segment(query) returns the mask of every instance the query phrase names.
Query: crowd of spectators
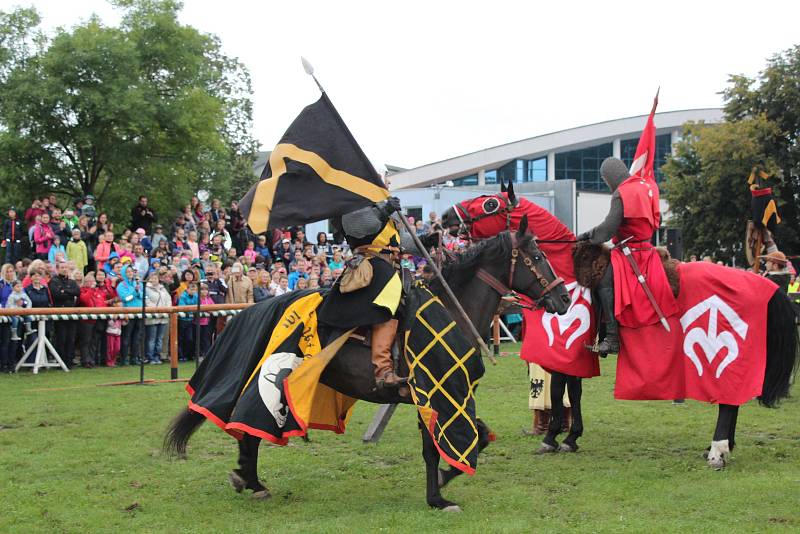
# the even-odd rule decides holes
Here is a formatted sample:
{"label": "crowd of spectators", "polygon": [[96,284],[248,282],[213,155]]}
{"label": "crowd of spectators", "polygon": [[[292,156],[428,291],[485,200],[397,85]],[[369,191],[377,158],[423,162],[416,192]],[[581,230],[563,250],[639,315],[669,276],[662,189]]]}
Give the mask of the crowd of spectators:
{"label": "crowd of spectators", "polygon": [[[255,236],[248,230],[235,200],[225,209],[216,198],[207,207],[196,196],[173,217],[162,219],[148,204],[147,196],[140,196],[127,221],[111,221],[107,213],[97,210],[91,195],[61,209],[54,194],[35,199],[25,211],[9,208],[2,226],[2,244],[5,259],[0,270],[0,305],[7,308],[74,307],[117,307],[141,309],[143,298],[147,307],[206,304],[258,302],[296,290],[330,287],[341,273],[350,254],[346,242],[336,243],[323,231],[309,241],[303,228],[289,228]],[[138,364],[143,360],[155,365],[167,359],[168,319],[121,319],[47,322],[48,336],[65,363],[87,367]],[[20,317],[0,325],[0,368],[11,373],[25,347],[34,341],[37,334],[30,321]],[[196,351],[194,319],[190,315],[179,320],[179,354],[182,361],[204,356],[224,321],[202,317],[199,355]],[[441,229],[435,213],[431,213],[427,221],[412,221],[420,235]],[[408,255],[402,259],[404,266],[421,276],[425,261]],[[450,247],[459,245],[447,238]]]}

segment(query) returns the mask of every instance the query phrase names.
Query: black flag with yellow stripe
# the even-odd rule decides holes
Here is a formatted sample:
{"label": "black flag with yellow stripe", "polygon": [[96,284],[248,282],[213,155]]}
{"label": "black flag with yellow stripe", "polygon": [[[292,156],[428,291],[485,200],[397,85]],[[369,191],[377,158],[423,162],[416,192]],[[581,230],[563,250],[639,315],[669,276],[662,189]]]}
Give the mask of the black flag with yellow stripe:
{"label": "black flag with yellow stripe", "polygon": [[781,218],[778,212],[777,205],[773,195],[772,189],[769,185],[769,175],[759,166],[754,166],[748,179],[748,183],[751,191],[751,208],[753,221],[757,227],[762,228],[767,227],[773,234],[776,230],[776,225],[781,222]]}
{"label": "black flag with yellow stripe", "polygon": [[240,210],[254,233],[262,233],[268,229],[305,224],[341,215],[387,198],[388,192],[382,180],[359,146],[325,93],[318,101],[306,107],[292,123],[272,152],[260,179],[240,201]]}

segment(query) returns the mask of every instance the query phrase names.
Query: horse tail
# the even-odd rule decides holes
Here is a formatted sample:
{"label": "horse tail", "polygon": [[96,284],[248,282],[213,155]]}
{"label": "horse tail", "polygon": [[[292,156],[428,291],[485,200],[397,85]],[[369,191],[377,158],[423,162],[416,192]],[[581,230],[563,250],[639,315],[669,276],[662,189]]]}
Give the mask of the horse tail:
{"label": "horse tail", "polygon": [[164,452],[171,456],[185,457],[186,453],[186,446],[190,438],[196,430],[205,420],[205,416],[192,410],[187,407],[176,416],[171,422],[164,437],[163,448]]}
{"label": "horse tail", "polygon": [[796,370],[798,362],[798,333],[796,323],[796,312],[788,296],[780,290],[776,290],[769,302],[767,310],[767,358],[762,393],[758,398],[762,406],[773,407],[783,398],[788,397],[792,377]]}

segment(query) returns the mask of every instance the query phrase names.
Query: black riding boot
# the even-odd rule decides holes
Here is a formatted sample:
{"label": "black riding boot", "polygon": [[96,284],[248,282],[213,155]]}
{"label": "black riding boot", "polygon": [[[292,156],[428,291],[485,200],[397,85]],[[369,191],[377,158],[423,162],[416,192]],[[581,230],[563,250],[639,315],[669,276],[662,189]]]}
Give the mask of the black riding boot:
{"label": "black riding boot", "polygon": [[601,306],[606,328],[606,334],[604,339],[598,344],[597,351],[604,355],[611,353],[618,353],[620,349],[620,344],[618,334],[618,324],[614,314],[615,307],[613,279],[613,270],[610,263],[598,287],[597,291]]}

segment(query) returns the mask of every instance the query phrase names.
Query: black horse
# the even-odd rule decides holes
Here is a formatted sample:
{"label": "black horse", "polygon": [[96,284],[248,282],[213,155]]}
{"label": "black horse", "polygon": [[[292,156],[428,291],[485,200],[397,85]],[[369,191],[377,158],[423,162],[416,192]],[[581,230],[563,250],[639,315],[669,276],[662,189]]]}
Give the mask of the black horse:
{"label": "black horse", "polygon": [[[508,287],[533,299],[550,312],[563,314],[570,304],[569,294],[557,280],[544,254],[538,248],[531,234],[526,233],[527,220],[517,233],[504,232],[459,255],[445,261],[441,271],[472,322],[480,332],[488,332],[490,323],[502,296],[498,288]],[[328,365],[321,378],[321,382],[351,397],[380,404],[395,403],[411,404],[411,398],[401,396],[394,389],[376,389],[374,374],[368,347],[356,344],[346,344]],[[239,442],[239,467],[228,476],[236,491],[252,490],[255,498],[267,498],[271,495],[257,476],[257,462],[260,439],[246,434]],[[426,465],[427,503],[434,508],[453,511],[460,510],[458,506],[442,497],[440,487],[445,482],[438,467],[440,458],[430,434],[423,430],[421,434],[423,442],[423,455]],[[206,420],[204,416],[186,408],[171,423],[165,437],[165,451],[183,456],[192,433]],[[430,282],[431,291],[437,294],[461,328],[461,332],[469,332],[440,284],[435,279]],[[488,446],[488,428],[479,422],[479,451]]]}
{"label": "black horse", "polygon": [[[448,208],[442,215],[442,225],[446,231],[463,235],[471,236],[473,232],[473,224],[480,222],[490,228],[500,229],[504,227],[513,230],[518,220],[522,231],[522,220],[526,221],[525,228],[536,237],[552,234],[554,225],[559,225],[557,218],[545,209],[532,202],[516,196],[512,182],[507,185],[501,182],[501,194],[487,195],[462,201],[456,206]],[[550,397],[552,407],[548,430],[537,453],[556,452],[576,452],[578,448],[577,440],[582,436],[584,429],[582,414],[582,378],[566,374],[553,369],[549,371],[551,375]],[[574,235],[570,234],[563,240],[544,241],[550,247],[550,253],[554,258],[556,254],[567,254],[571,263]],[[568,434],[559,446],[557,436],[563,431],[564,415],[563,401],[565,390],[568,394],[571,410]],[[453,468],[442,472],[440,478],[443,485],[461,472]],[[549,347],[543,346],[540,350],[547,351]]]}

